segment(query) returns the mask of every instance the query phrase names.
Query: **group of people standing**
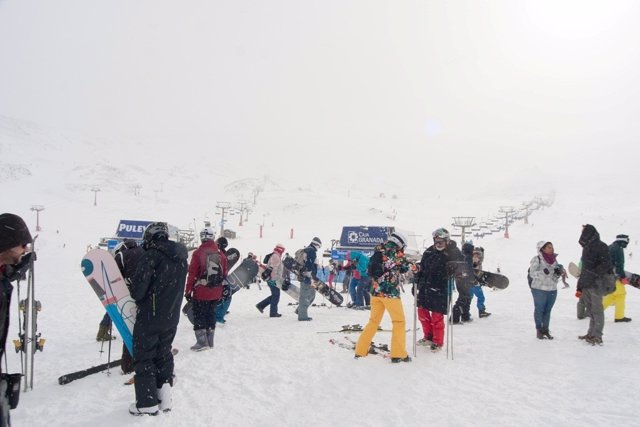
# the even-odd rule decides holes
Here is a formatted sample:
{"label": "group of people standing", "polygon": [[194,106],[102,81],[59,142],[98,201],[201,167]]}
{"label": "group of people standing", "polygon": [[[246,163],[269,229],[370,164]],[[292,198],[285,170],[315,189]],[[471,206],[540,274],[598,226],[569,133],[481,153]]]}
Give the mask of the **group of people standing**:
{"label": "group of people standing", "polygon": [[[579,240],[582,250],[576,294],[579,299],[577,306],[579,319],[589,318],[589,326],[586,334],[578,337],[592,345],[603,345],[604,310],[611,305],[615,305],[614,323],[626,323],[632,320],[624,315],[626,294],[625,285],[630,284],[624,269],[624,250],[629,242],[629,235],[619,234],[610,246],[601,241],[599,233],[593,225],[589,224],[583,226]],[[557,295],[557,285],[560,279],[567,276],[565,268],[559,263],[551,241],[540,241],[537,245],[538,254],[531,259],[529,271],[531,291],[534,303],[534,317],[537,339],[554,339],[549,330],[551,314]]]}

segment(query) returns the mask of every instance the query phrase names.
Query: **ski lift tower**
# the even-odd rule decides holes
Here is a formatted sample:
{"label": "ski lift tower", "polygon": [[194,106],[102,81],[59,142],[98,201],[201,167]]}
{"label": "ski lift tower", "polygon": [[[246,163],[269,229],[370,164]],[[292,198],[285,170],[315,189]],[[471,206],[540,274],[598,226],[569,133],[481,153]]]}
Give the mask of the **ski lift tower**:
{"label": "ski lift tower", "polygon": [[36,231],[41,231],[41,229],[39,221],[39,215],[41,211],[45,209],[45,207],[41,205],[32,205],[31,210],[36,212]]}
{"label": "ski lift tower", "polygon": [[499,208],[499,212],[503,214],[504,215],[505,223],[505,228],[504,237],[508,239],[509,237],[509,229],[510,217],[514,212],[514,208],[510,206],[503,206]]}
{"label": "ski lift tower", "polygon": [[475,222],[475,217],[469,217],[460,216],[456,217],[452,217],[453,221],[452,226],[456,227],[461,229],[461,247],[465,242],[466,229],[476,225]]}

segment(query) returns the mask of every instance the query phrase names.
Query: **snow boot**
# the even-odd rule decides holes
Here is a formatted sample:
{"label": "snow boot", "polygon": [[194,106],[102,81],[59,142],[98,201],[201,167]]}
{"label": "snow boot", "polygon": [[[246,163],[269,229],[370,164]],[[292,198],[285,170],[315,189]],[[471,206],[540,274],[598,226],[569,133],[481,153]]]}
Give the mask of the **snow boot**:
{"label": "snow boot", "polygon": [[442,346],[435,343],[432,343],[430,347],[431,352],[435,353],[440,351],[442,348]]}
{"label": "snow boot", "polygon": [[624,317],[620,319],[615,319],[614,322],[617,323],[622,322],[627,323],[625,322],[630,322],[633,320],[630,318]]}
{"label": "snow boot", "polygon": [[586,334],[587,335],[578,336],[578,339],[583,340],[588,340],[592,338],[590,335]]}
{"label": "snow boot", "polygon": [[196,344],[190,347],[191,350],[196,351],[201,351],[209,349],[208,343],[207,340],[207,331],[204,329],[195,330],[196,342]]}
{"label": "snow boot", "polygon": [[407,357],[401,358],[397,357],[391,358],[391,362],[394,363],[407,362],[411,362],[412,360],[410,356],[405,356]]}
{"label": "snow boot", "polygon": [[172,407],[172,387],[170,383],[164,383],[161,388],[158,388],[157,391],[158,398],[160,402],[159,405],[159,410],[163,412],[167,412],[171,411]]}
{"label": "snow boot", "polygon": [[152,407],[138,408],[136,405],[136,403],[132,403],[129,408],[129,413],[132,415],[138,416],[147,415],[154,416],[158,415],[159,411],[158,405],[150,406]]}
{"label": "snow boot", "polygon": [[541,339],[541,340],[546,338],[546,337],[541,329],[537,329],[536,335],[537,339]]}
{"label": "snow boot", "polygon": [[492,314],[488,312],[487,312],[484,310],[483,310],[479,312],[479,318],[485,318],[490,316]]}
{"label": "snow boot", "polygon": [[549,339],[550,340],[554,339],[554,337],[550,335],[549,329],[542,329],[541,331],[545,338]]}
{"label": "snow boot", "polygon": [[213,349],[214,347],[214,339],[215,329],[207,329],[206,332],[206,337],[209,348]]}
{"label": "snow boot", "polygon": [[116,339],[116,337],[111,335],[109,332],[109,326],[106,326],[100,325],[99,328],[96,338],[97,341],[108,341]]}

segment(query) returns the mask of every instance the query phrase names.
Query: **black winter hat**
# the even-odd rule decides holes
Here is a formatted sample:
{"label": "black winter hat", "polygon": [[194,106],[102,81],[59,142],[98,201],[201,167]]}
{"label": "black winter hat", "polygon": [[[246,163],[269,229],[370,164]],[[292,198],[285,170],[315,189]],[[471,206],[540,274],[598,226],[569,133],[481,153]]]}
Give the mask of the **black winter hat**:
{"label": "black winter hat", "polygon": [[466,242],[468,243],[464,243],[461,250],[463,254],[467,255],[471,255],[473,253],[474,249],[474,248],[473,244]]}
{"label": "black winter hat", "polygon": [[228,241],[226,237],[222,236],[216,240],[216,243],[220,249],[226,249],[228,246]]}
{"label": "black winter hat", "polygon": [[27,226],[22,218],[14,214],[8,213],[4,213],[0,215],[0,253],[15,247],[25,245],[32,242],[32,237]]}

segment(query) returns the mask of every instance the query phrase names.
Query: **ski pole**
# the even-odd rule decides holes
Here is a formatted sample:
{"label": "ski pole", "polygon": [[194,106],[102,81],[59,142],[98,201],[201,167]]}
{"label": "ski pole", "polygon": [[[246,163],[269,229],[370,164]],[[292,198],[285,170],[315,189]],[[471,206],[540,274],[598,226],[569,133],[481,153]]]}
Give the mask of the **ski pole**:
{"label": "ski pole", "polygon": [[415,281],[414,279],[413,288],[414,299],[413,310],[413,357],[416,357],[417,349],[416,335],[417,317],[417,286]]}

